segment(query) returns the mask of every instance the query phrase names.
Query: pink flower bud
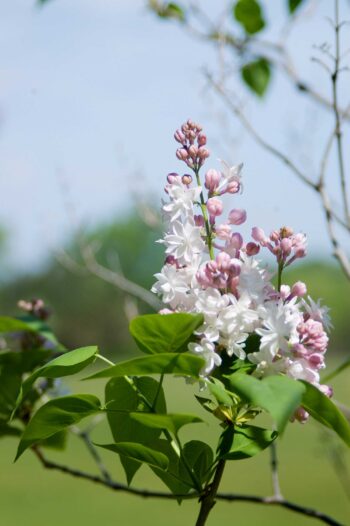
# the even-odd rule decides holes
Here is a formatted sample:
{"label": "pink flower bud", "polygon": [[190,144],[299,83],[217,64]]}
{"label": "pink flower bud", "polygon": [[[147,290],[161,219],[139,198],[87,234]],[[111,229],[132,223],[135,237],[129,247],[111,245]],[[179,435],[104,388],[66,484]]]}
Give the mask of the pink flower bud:
{"label": "pink flower bud", "polygon": [[267,241],[267,239],[263,230],[264,229],[262,229],[258,227],[253,227],[251,235],[252,235],[252,238],[263,246],[264,246]]}
{"label": "pink flower bud", "polygon": [[229,255],[225,252],[220,252],[216,257],[216,262],[220,271],[225,272],[229,270],[230,268],[231,263],[231,259]]}
{"label": "pink flower bud", "polygon": [[217,170],[213,169],[210,169],[206,172],[205,177],[205,186],[211,193],[215,192],[219,185],[221,177],[221,175]]}
{"label": "pink flower bud", "polygon": [[184,134],[181,130],[176,130],[175,134],[174,135],[175,140],[181,144],[185,144],[186,140],[186,138]]}
{"label": "pink flower bud", "polygon": [[216,217],[222,214],[223,210],[223,204],[221,200],[218,198],[214,197],[209,199],[208,200],[206,205],[210,216]]}
{"label": "pink flower bud", "polygon": [[300,297],[304,296],[307,292],[307,288],[304,282],[298,281],[292,286],[291,293],[293,297]]}
{"label": "pink flower bud", "polygon": [[210,156],[210,153],[208,149],[202,146],[198,149],[198,157],[202,160],[204,160]]}
{"label": "pink flower bud", "polygon": [[166,265],[167,264],[176,266],[176,268],[179,268],[179,264],[177,259],[172,255],[168,255],[165,260]]}
{"label": "pink flower bud", "polygon": [[241,271],[241,265],[240,260],[236,259],[237,258],[232,258],[230,261],[229,271],[231,276],[233,277],[237,277],[240,275]]}
{"label": "pink flower bud", "polygon": [[308,357],[308,361],[310,365],[316,369],[320,369],[324,367],[324,358],[321,354],[317,353],[313,353]]}
{"label": "pink flower bud", "polygon": [[205,134],[200,133],[198,136],[197,140],[198,144],[198,146],[205,146],[207,142],[207,138]]}
{"label": "pink flower bud", "polygon": [[190,185],[192,182],[192,176],[188,174],[186,174],[182,176],[182,183],[185,185]]}
{"label": "pink flower bud", "polygon": [[270,236],[270,240],[274,242],[279,242],[280,240],[280,235],[279,231],[275,230],[271,232]]}
{"label": "pink flower bud", "polygon": [[197,157],[198,151],[197,147],[195,145],[191,145],[188,150],[188,154],[193,158],[191,159],[195,159]]}
{"label": "pink flower bud", "polygon": [[167,181],[169,184],[173,184],[177,179],[180,176],[176,173],[169,173],[167,176]]}
{"label": "pink flower bud", "polygon": [[222,193],[227,193],[234,194],[239,192],[240,188],[241,187],[239,182],[234,180],[228,183],[224,192]]}
{"label": "pink flower bud", "polygon": [[280,295],[281,299],[285,300],[286,299],[289,297],[291,291],[290,286],[282,284],[280,288]]}
{"label": "pink flower bud", "polygon": [[180,160],[186,160],[188,157],[188,153],[186,149],[184,148],[179,148],[181,149],[177,149],[176,153],[176,157]]}
{"label": "pink flower bud", "polygon": [[295,411],[294,415],[295,419],[299,421],[299,422],[303,424],[306,423],[309,417],[309,414],[304,408],[300,407]]}
{"label": "pink flower bud", "polygon": [[230,225],[226,224],[221,224],[217,226],[216,227],[215,232],[217,237],[222,240],[227,240],[230,238],[231,234],[231,229]]}
{"label": "pink flower bud", "polygon": [[291,252],[292,248],[292,241],[288,238],[283,238],[280,243],[280,246],[284,256],[288,256]]}
{"label": "pink flower bud", "polygon": [[205,223],[204,218],[202,215],[194,215],[194,219],[195,225],[199,227],[203,227]]}
{"label": "pink flower bud", "polygon": [[229,224],[240,225],[246,221],[247,215],[245,210],[243,209],[232,209],[229,214],[228,220]]}
{"label": "pink flower bud", "polygon": [[243,244],[243,238],[240,233],[237,232],[232,234],[230,240],[229,239],[230,245],[230,246],[235,248],[239,250],[240,249],[242,248]]}
{"label": "pink flower bud", "polygon": [[252,242],[248,242],[246,246],[246,254],[249,256],[253,256],[259,253],[260,249],[260,246]]}

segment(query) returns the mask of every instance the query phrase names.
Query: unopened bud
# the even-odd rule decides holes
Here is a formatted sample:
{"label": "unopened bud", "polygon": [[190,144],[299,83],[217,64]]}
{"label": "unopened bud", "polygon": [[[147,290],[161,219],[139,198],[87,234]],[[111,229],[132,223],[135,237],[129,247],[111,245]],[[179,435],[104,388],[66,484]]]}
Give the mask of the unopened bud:
{"label": "unopened bud", "polygon": [[204,218],[202,215],[194,215],[194,221],[195,225],[199,227],[203,227],[205,223]]}
{"label": "unopened bud", "polygon": [[184,148],[179,148],[181,149],[177,149],[176,153],[176,157],[180,160],[186,160],[188,157],[188,153],[186,149]]}
{"label": "unopened bud", "polygon": [[190,185],[192,182],[192,176],[188,174],[186,174],[182,176],[182,183],[185,185]]}
{"label": "unopened bud", "polygon": [[186,138],[184,134],[181,130],[176,130],[175,134],[174,135],[175,140],[181,144],[185,144],[186,142]]}
{"label": "unopened bud", "polygon": [[221,175],[217,170],[213,169],[210,169],[206,172],[205,177],[205,187],[212,193],[214,193],[218,187],[220,182],[221,176]]}
{"label": "unopened bud", "polygon": [[257,244],[253,242],[248,242],[246,246],[246,254],[249,256],[253,256],[259,253],[260,249],[260,246]]}
{"label": "unopened bud", "polygon": [[202,146],[198,149],[198,156],[202,161],[210,156],[210,153],[208,149]]}
{"label": "unopened bud", "polygon": [[251,234],[253,239],[264,246],[264,245],[266,242],[266,237],[264,232],[263,229],[262,229],[258,227],[253,227]]}
{"label": "unopened bud", "polygon": [[215,197],[208,199],[207,204],[207,208],[210,215],[211,216],[216,217],[222,214],[223,210],[223,204],[221,200]]}
{"label": "unopened bud", "polygon": [[198,146],[205,146],[207,142],[207,138],[205,134],[200,133],[198,136],[197,140]]}
{"label": "unopened bud", "polygon": [[169,184],[173,184],[179,176],[177,173],[169,173],[167,176],[167,181]]}
{"label": "unopened bud", "polygon": [[307,289],[306,284],[300,281],[298,281],[292,286],[291,293],[293,297],[300,297],[304,296],[307,292]]}
{"label": "unopened bud", "polygon": [[228,222],[231,224],[236,225],[240,225],[246,221],[247,215],[245,210],[243,209],[234,209],[229,212]]}
{"label": "unopened bud", "polygon": [[195,145],[191,145],[188,150],[188,154],[193,158],[191,159],[195,159],[197,157],[198,149]]}

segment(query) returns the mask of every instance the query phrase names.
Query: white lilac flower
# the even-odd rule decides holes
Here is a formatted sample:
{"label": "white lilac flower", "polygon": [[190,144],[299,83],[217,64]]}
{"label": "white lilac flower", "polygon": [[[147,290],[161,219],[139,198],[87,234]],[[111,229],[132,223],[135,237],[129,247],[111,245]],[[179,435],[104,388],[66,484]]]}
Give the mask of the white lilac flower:
{"label": "white lilac flower", "polygon": [[294,299],[290,303],[284,304],[281,300],[277,303],[273,301],[265,302],[265,304],[259,308],[259,315],[263,318],[262,327],[255,330],[256,333],[261,336],[260,349],[262,351],[267,350],[272,359],[281,351],[285,353],[289,351],[290,346],[298,341],[297,331],[297,327],[302,319],[301,315],[296,305]]}
{"label": "white lilac flower", "polygon": [[219,343],[225,347],[227,353],[229,357],[234,355],[243,360],[246,356],[245,347],[245,342],[249,335],[248,333],[241,332],[237,331],[232,333],[228,335],[222,335],[219,340]]}
{"label": "white lilac flower", "polygon": [[176,308],[178,304],[181,304],[189,289],[186,278],[187,278],[187,274],[179,269],[174,265],[165,264],[160,273],[154,274],[158,281],[152,286],[152,292],[161,294],[163,302],[170,305],[172,308]]}
{"label": "white lilac flower", "polygon": [[290,362],[290,359],[283,357],[277,359],[271,357],[271,354],[268,349],[265,349],[260,351],[248,354],[248,358],[250,362],[257,365],[253,375],[259,378],[276,374],[285,373],[287,369]]}
{"label": "white lilac flower", "polygon": [[167,245],[166,254],[174,256],[181,266],[191,263],[194,255],[202,252],[205,245],[201,237],[200,228],[193,225],[191,221],[187,220],[184,224],[177,220],[172,223],[172,230],[164,236],[164,240],[160,241]]}
{"label": "white lilac flower", "polygon": [[239,332],[252,332],[254,329],[259,318],[257,311],[250,308],[251,304],[251,301],[247,293],[244,292],[238,300],[234,295],[230,294],[230,299],[231,303],[228,307],[222,308],[218,317],[218,321],[217,325],[221,332],[227,335]]}
{"label": "white lilac flower", "polygon": [[177,219],[183,214],[186,218],[188,215],[193,216],[193,205],[197,200],[198,202],[201,191],[201,187],[196,187],[190,188],[186,185],[183,184],[180,178],[176,178],[171,184],[167,185],[167,191],[170,198],[170,202],[164,204],[162,208],[171,222],[175,221]]}
{"label": "white lilac flower", "polygon": [[242,164],[231,166],[226,162],[222,160],[220,160],[222,167],[221,171],[222,177],[218,187],[216,190],[217,193],[223,192],[229,183],[236,182],[241,188],[241,172],[244,164]]}
{"label": "white lilac flower", "polygon": [[240,275],[239,283],[237,288],[240,294],[246,293],[251,299],[257,303],[261,302],[266,298],[265,290],[268,283],[268,279],[269,277],[265,269],[259,267],[259,261],[243,254],[241,256],[242,261]]}
{"label": "white lilac flower", "polygon": [[319,374],[316,370],[312,368],[307,360],[303,359],[298,359],[300,360],[295,360],[290,362],[289,366],[286,371],[288,376],[298,380],[304,380],[315,385],[319,384],[320,378]]}
{"label": "white lilac flower", "polygon": [[220,356],[215,352],[215,347],[214,343],[209,340],[203,337],[199,343],[189,343],[189,349],[192,353],[196,354],[205,360],[206,364],[201,371],[201,375],[206,376],[213,370],[215,366],[220,366],[222,361]]}

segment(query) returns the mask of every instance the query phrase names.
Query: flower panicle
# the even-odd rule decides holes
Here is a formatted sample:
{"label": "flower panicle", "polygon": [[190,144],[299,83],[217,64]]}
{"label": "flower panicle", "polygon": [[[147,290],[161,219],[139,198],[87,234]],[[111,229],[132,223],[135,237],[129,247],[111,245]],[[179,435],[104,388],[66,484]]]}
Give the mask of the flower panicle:
{"label": "flower panicle", "polygon": [[[302,233],[294,233],[290,227],[282,227],[267,236],[262,228],[254,226],[250,238],[246,243],[238,228],[247,221],[247,211],[239,207],[232,208],[226,215],[222,195],[238,195],[242,190],[242,164],[231,166],[222,160],[220,170],[211,167],[205,172],[202,186],[199,172],[209,155],[206,136],[201,125],[188,119],[173,135],[180,146],[176,152],[177,158],[185,163],[194,175],[171,172],[167,176],[165,191],[167,198],[162,207],[163,216],[168,228],[161,242],[165,247],[165,263],[160,272],[155,275],[157,281],[152,288],[166,305],[166,312],[203,313],[204,323],[196,332],[197,341],[189,345],[189,350],[204,357],[205,365],[201,374],[205,377],[222,364],[223,353],[247,361],[254,369],[253,374],[259,378],[276,373],[311,382],[329,397],[332,393],[331,388],[320,384],[320,372],[325,366],[324,356],[328,345],[327,332],[331,326],[327,309],[307,296],[307,286],[299,280],[291,287],[281,281],[283,269],[306,255],[307,237]],[[277,288],[273,283],[271,274],[256,256],[261,254],[265,249],[275,257],[279,274],[279,282]],[[253,335],[258,343],[254,352],[247,350],[247,342]],[[308,418],[304,411],[299,410],[294,417],[302,422]]]}

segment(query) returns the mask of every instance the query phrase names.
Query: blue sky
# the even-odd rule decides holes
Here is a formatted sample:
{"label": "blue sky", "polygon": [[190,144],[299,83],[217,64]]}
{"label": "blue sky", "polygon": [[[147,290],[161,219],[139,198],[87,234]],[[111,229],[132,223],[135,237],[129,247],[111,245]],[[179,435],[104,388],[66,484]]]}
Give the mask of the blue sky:
{"label": "blue sky", "polygon": [[[36,8],[33,0],[3,0],[0,5],[0,222],[9,232],[8,252],[11,267],[20,270],[33,269],[44,260],[52,249],[61,246],[75,228],[65,203],[73,204],[76,221],[92,226],[113,216],[124,213],[131,204],[133,190],[160,198],[166,173],[182,168],[174,156],[173,131],[189,116],[205,125],[212,154],[210,165],[217,167],[217,158],[224,158],[231,163],[244,162],[244,194],[233,201],[232,206],[248,208],[248,228],[258,224],[268,231],[285,223],[308,233],[311,255],[328,254],[330,249],[318,199],[291,175],[286,168],[257,147],[207,87],[202,74],[203,67],[215,70],[216,56],[209,46],[204,46],[183,33],[176,24],[157,21],[146,9],[143,0],[54,0],[43,9]],[[265,104],[253,99],[238,83],[237,89],[245,104],[245,110],[260,132],[290,154],[297,163],[316,174],[322,148],[331,129],[332,115],[297,95],[285,77],[276,75]],[[317,8],[309,10],[289,38],[289,47],[302,75],[327,96],[330,92],[329,80],[320,67],[310,61],[315,45],[333,38],[326,17],[331,1],[315,2]],[[267,15],[280,29],[286,17],[282,3],[265,1]],[[341,96],[345,106],[350,74],[344,75]],[[209,13],[219,4],[202,1]],[[332,157],[329,177],[335,177],[336,165]],[[349,4],[342,0],[343,13],[350,13]],[[349,42],[350,29],[344,29],[344,39]]]}

